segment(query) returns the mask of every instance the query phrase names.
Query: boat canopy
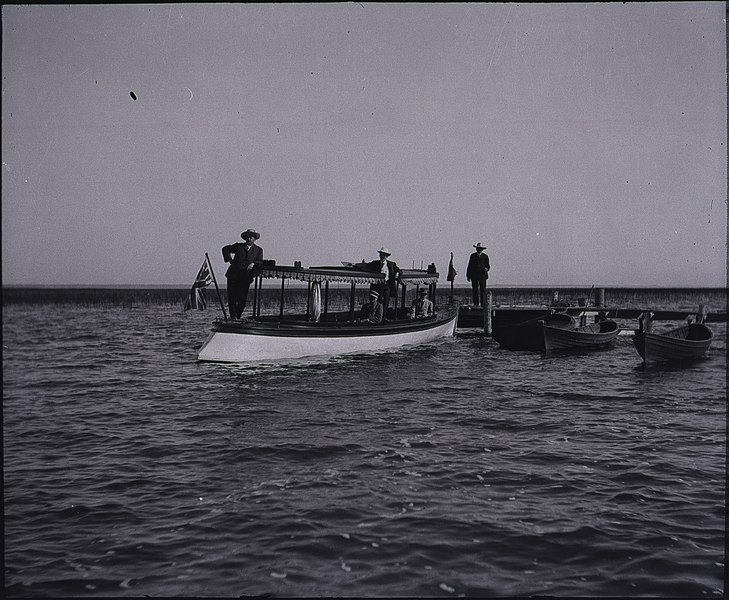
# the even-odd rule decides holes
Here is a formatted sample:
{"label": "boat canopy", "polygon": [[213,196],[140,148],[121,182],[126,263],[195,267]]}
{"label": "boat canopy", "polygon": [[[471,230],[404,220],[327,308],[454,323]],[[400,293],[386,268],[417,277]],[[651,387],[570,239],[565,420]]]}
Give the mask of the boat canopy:
{"label": "boat canopy", "polygon": [[[384,281],[384,275],[380,273],[374,273],[365,269],[364,265],[356,264],[352,266],[318,266],[305,268],[293,266],[274,266],[266,265],[259,269],[257,275],[263,278],[293,279],[308,282],[348,282],[357,284],[376,283]],[[438,283],[438,273],[433,270],[402,269],[400,280],[405,285],[428,285]]]}

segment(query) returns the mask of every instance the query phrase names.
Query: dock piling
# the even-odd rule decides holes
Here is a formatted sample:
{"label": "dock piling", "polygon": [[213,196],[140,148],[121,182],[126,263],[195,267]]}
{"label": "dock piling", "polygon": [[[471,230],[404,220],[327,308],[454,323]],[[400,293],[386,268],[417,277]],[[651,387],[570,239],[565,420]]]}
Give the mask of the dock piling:
{"label": "dock piling", "polygon": [[705,320],[707,315],[707,311],[705,306],[704,304],[700,304],[698,309],[697,318],[697,323],[704,323]]}
{"label": "dock piling", "polygon": [[491,318],[492,314],[492,293],[490,290],[486,293],[485,304],[483,307],[484,327],[484,334],[490,337],[492,334],[492,322]]}

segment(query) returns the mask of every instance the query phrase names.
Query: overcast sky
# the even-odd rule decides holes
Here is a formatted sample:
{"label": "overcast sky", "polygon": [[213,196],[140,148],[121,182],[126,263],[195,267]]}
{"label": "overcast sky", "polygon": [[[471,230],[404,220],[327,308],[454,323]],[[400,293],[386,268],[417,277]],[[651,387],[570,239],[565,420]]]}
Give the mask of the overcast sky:
{"label": "overcast sky", "polygon": [[256,228],[266,257],[282,264],[322,265],[376,258],[378,248],[387,245],[399,266],[435,262],[443,274],[453,251],[458,283],[465,283],[465,266],[475,243],[484,242],[492,262],[491,285],[720,286],[726,283],[727,200],[725,3],[720,2],[517,4],[356,4],[3,5],[2,10],[2,272],[4,284],[190,285],[207,251],[219,280],[225,280],[220,246],[239,240],[242,230]]}

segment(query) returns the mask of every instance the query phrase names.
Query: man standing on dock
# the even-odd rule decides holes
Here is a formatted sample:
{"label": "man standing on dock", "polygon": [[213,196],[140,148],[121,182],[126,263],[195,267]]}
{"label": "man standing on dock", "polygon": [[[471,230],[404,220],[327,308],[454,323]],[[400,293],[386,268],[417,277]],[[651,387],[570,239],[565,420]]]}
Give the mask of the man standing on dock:
{"label": "man standing on dock", "polygon": [[469,261],[466,273],[467,280],[471,282],[473,294],[473,303],[475,307],[484,306],[484,302],[486,283],[490,266],[489,258],[487,254],[482,251],[487,248],[480,242],[473,246],[477,250],[470,255]]}
{"label": "man standing on dock", "polygon": [[221,248],[225,263],[231,263],[226,272],[228,301],[231,318],[240,319],[245,308],[249,288],[255,277],[257,269],[261,266],[263,259],[263,249],[254,243],[260,238],[260,234],[253,230],[249,229],[240,234],[246,242],[236,242]]}

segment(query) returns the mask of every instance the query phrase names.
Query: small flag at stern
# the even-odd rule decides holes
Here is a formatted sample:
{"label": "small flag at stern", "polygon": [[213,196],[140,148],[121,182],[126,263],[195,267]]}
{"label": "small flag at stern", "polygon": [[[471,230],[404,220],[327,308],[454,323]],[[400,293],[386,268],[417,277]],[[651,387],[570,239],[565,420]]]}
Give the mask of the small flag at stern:
{"label": "small flag at stern", "polygon": [[203,310],[207,309],[206,293],[206,289],[213,281],[208,266],[207,260],[205,260],[202,265],[192,286],[189,294],[184,303],[184,310],[196,309]]}
{"label": "small flag at stern", "polygon": [[448,268],[447,281],[452,282],[455,278],[457,274],[456,270],[453,266],[453,254],[451,251],[450,256],[450,260]]}

